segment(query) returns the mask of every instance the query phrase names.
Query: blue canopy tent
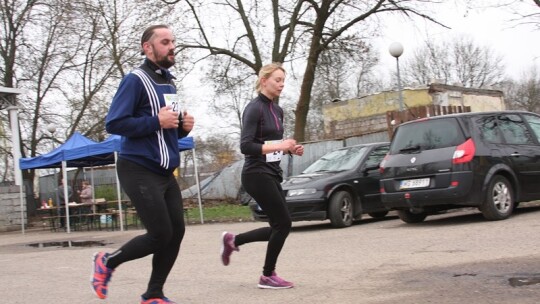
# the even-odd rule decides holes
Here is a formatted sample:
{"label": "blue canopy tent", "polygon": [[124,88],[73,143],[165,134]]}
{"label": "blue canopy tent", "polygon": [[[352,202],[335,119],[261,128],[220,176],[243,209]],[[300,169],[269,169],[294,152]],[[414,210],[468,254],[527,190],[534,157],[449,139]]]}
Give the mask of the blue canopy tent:
{"label": "blue canopy tent", "polygon": [[67,180],[67,174],[66,169],[68,165],[71,167],[82,167],[86,166],[75,159],[68,162],[66,156],[66,151],[80,147],[97,144],[97,142],[87,138],[78,132],[75,132],[71,137],[66,140],[66,142],[48,153],[43,155],[31,158],[21,158],[19,161],[19,167],[21,170],[30,169],[59,168],[63,168],[63,174],[64,202],[66,210],[66,224],[67,232],[70,232],[68,197]]}
{"label": "blue canopy tent", "polygon": [[[20,170],[29,169],[58,168],[62,167],[62,161],[66,160],[66,151],[80,147],[96,144],[98,143],[84,136],[78,132],[75,132],[66,142],[48,153],[43,155],[31,158],[22,158],[19,160]],[[69,167],[83,167],[78,164],[76,160],[68,162]]]}
{"label": "blue canopy tent", "polygon": [[[122,138],[118,135],[110,135],[105,141],[101,142],[74,147],[65,151],[64,155],[69,167],[70,162],[75,162],[82,165],[76,167],[84,167],[104,165],[115,163],[114,152],[119,152]],[[194,142],[192,137],[185,137],[178,140],[179,147],[180,151],[190,150],[194,148]]]}
{"label": "blue canopy tent", "polygon": [[[21,170],[30,169],[57,168],[62,168],[63,172],[64,194],[67,219],[67,232],[70,233],[69,213],[67,187],[67,167],[89,167],[98,166],[116,163],[117,153],[120,149],[122,137],[117,135],[112,135],[104,141],[98,143],[87,138],[78,132],[75,132],[66,142],[52,151],[46,154],[32,158],[21,158],[19,162]],[[192,137],[186,137],[178,140],[180,151],[194,149],[194,142]],[[120,193],[120,187],[117,176],[117,186],[118,200],[120,215],[121,230],[123,230],[122,212]],[[200,197],[199,204],[201,208]],[[202,209],[201,211],[201,220],[202,218]]]}

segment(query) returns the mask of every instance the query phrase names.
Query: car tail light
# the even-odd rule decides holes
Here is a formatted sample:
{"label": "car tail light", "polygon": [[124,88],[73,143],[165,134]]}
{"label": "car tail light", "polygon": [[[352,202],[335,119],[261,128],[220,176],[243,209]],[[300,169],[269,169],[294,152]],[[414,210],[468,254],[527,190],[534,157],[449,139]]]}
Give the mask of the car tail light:
{"label": "car tail light", "polygon": [[474,142],[471,138],[466,141],[460,145],[456,147],[456,149],[454,152],[453,157],[453,161],[452,159],[453,164],[457,164],[470,162],[473,158],[475,153],[475,146]]}
{"label": "car tail light", "polygon": [[387,153],[384,158],[381,162],[379,166],[379,171],[381,174],[384,173],[384,168],[385,164],[390,157],[389,153],[388,155]]}

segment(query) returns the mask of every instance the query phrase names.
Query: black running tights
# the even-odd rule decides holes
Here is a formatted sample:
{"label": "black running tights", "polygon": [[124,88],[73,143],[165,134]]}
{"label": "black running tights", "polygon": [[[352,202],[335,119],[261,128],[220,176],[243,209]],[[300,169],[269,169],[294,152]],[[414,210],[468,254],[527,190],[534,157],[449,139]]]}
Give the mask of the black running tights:
{"label": "black running tights", "polygon": [[281,185],[278,177],[263,173],[242,174],[242,183],[246,191],[259,205],[268,217],[270,227],[265,227],[238,234],[235,239],[235,245],[239,246],[246,243],[262,241],[268,241],[265,262],[263,269],[263,275],[270,276],[275,269],[278,257],[282,249],[286,239],[291,229],[291,220],[285,203],[285,199]]}
{"label": "black running tights", "polygon": [[132,202],[147,232],[130,240],[117,251],[113,252],[107,261],[107,267],[114,269],[122,263],[147,256],[153,254],[151,275],[146,293],[142,295],[146,298],[155,298],[164,297],[163,286],[176,260],[185,231],[182,200],[180,189],[173,175],[165,176],[153,173],[145,168],[130,161],[119,159],[117,163],[117,170],[120,183]]}

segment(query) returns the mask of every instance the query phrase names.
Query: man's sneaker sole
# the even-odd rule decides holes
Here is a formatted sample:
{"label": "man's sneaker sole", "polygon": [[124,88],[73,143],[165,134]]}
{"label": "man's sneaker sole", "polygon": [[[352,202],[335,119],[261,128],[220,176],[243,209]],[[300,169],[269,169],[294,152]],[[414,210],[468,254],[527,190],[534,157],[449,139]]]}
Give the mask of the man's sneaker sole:
{"label": "man's sneaker sole", "polygon": [[96,259],[99,252],[95,252],[92,257],[92,269],[90,277],[90,281],[91,285],[90,286],[92,291],[97,297],[101,299],[105,299],[107,297],[102,298],[98,293],[96,289],[95,289],[93,285],[94,279],[95,270],[96,266]]}
{"label": "man's sneaker sole", "polygon": [[94,286],[94,277],[95,273],[97,256],[102,252],[96,252],[92,257],[92,270],[90,278],[91,287],[92,291],[97,297],[101,299],[105,299],[107,298],[107,294],[99,294],[95,287]]}

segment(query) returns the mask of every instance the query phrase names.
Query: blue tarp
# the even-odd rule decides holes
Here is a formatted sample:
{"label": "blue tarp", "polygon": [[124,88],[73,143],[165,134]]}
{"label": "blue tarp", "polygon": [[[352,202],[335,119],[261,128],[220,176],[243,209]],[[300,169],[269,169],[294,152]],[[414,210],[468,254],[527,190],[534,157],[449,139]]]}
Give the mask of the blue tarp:
{"label": "blue tarp", "polygon": [[[65,155],[65,151],[75,148],[94,144],[98,144],[92,140],[87,138],[78,132],[75,132],[66,142],[48,153],[43,155],[31,158],[23,158],[19,159],[20,169],[48,168],[57,168],[61,167],[62,161],[66,160]],[[75,165],[74,167],[79,167]]]}
{"label": "blue tarp", "polygon": [[195,148],[193,137],[185,137],[178,140],[179,148],[180,151],[190,150],[194,148]]}
{"label": "blue tarp", "polygon": [[[67,167],[87,167],[111,164],[115,163],[114,152],[120,150],[121,136],[116,135],[112,135],[104,141],[99,143],[93,141],[85,137],[76,131],[65,143],[52,151],[46,154],[32,158],[20,158],[20,169],[58,168],[61,167],[61,162],[66,161]],[[186,137],[178,140],[180,151],[189,150],[194,148],[194,142],[192,137]]]}

